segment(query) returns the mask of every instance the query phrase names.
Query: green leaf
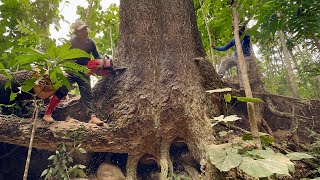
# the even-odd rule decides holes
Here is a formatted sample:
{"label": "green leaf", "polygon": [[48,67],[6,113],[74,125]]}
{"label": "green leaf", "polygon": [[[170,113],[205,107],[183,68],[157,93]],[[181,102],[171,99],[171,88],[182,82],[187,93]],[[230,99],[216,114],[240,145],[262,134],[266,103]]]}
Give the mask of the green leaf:
{"label": "green leaf", "polygon": [[40,178],[41,177],[42,177],[46,175],[48,173],[48,169],[45,169],[41,174]]}
{"label": "green leaf", "polygon": [[79,177],[86,177],[86,176],[85,172],[81,169],[79,170],[78,171]]}
{"label": "green leaf", "polygon": [[69,163],[70,161],[72,163],[73,162],[73,158],[70,156],[67,157]]}
{"label": "green leaf", "polygon": [[59,84],[66,86],[69,91],[71,90],[71,85],[70,83],[63,73],[60,67],[56,67],[54,70],[56,71],[56,76],[59,81]]}
{"label": "green leaf", "polygon": [[242,161],[242,156],[236,153],[231,150],[225,150],[218,148],[208,148],[207,152],[208,152],[209,157],[212,164],[221,171],[229,171],[229,170],[238,166],[239,166]]}
{"label": "green leaf", "polygon": [[222,92],[229,92],[233,89],[229,88],[222,88],[224,89],[219,89],[209,90],[205,91],[207,92],[211,94],[211,93]]}
{"label": "green leaf", "polygon": [[0,62],[0,69],[5,69],[4,65]]}
{"label": "green leaf", "polygon": [[4,89],[7,89],[9,86],[11,89],[12,85],[12,81],[10,80],[6,82]]}
{"label": "green leaf", "polygon": [[262,102],[262,100],[258,98],[243,97],[240,97],[234,96],[238,101],[245,102],[257,102],[255,103],[259,102]]}
{"label": "green leaf", "polygon": [[315,158],[314,157],[308,154],[299,152],[292,152],[294,153],[289,153],[285,155],[292,160],[296,160],[307,159]]}
{"label": "green leaf", "polygon": [[82,148],[78,148],[78,150],[79,152],[85,154],[83,153],[87,153],[86,150],[85,150]]}
{"label": "green leaf", "polygon": [[58,55],[60,59],[60,61],[73,59],[77,58],[84,57],[90,58],[91,57],[90,54],[87,53],[87,52],[80,49],[73,49],[69,50],[65,53],[61,55]]}
{"label": "green leaf", "polygon": [[16,98],[18,93],[11,92],[10,97],[10,101],[12,101]]}
{"label": "green leaf", "polygon": [[226,102],[230,103],[232,98],[231,94],[227,93],[229,94],[224,94],[224,98]]}
{"label": "green leaf", "polygon": [[77,166],[81,169],[85,169],[87,167],[85,166],[80,164],[80,165]]}
{"label": "green leaf", "polygon": [[34,87],[36,79],[34,78],[27,80],[23,82],[22,91],[27,92],[28,92]]}
{"label": "green leaf", "polygon": [[[28,56],[33,57],[33,59],[46,59],[47,57],[44,53],[34,49],[30,48],[16,48],[11,51],[17,53],[17,52],[22,53],[26,55],[30,55]],[[20,57],[19,55],[18,57]]]}
{"label": "green leaf", "polygon": [[63,56],[67,55],[69,50],[70,50],[71,46],[72,45],[68,42],[66,43],[64,43],[64,44],[59,47],[61,48],[58,48],[58,52],[59,56],[63,57]]}
{"label": "green leaf", "polygon": [[290,176],[287,165],[276,160],[270,159],[258,159],[256,160],[249,157],[244,157],[242,162],[239,167],[242,170],[247,174],[253,177],[260,178],[264,177],[268,177],[275,173],[277,174],[286,175]]}
{"label": "green leaf", "polygon": [[50,160],[54,159],[56,155],[52,155],[47,159]]}

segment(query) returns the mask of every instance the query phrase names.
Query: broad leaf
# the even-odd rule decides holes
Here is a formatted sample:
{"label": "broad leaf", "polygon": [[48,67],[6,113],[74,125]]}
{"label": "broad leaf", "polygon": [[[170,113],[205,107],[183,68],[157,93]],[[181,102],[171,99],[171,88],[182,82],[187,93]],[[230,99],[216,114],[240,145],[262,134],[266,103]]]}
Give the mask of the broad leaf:
{"label": "broad leaf", "polygon": [[211,163],[217,168],[221,171],[229,171],[229,170],[238,166],[239,166],[242,161],[242,159],[241,155],[238,154],[233,151],[229,150],[225,150],[218,148],[212,149],[214,148],[208,148],[208,153]]}
{"label": "broad leaf", "polygon": [[60,61],[72,59],[83,57],[91,58],[89,57],[91,57],[87,52],[80,49],[70,49],[72,50],[68,50],[67,52],[60,56],[59,54]]}
{"label": "broad leaf", "polygon": [[292,160],[296,160],[307,159],[315,158],[314,157],[308,154],[299,152],[295,152],[291,153],[288,153],[286,156]]}
{"label": "broad leaf", "polygon": [[241,170],[242,170],[247,174],[253,177],[260,178],[264,177],[268,177],[275,173],[278,174],[291,176],[290,175],[288,171],[288,168],[286,164],[272,159],[258,159],[256,160],[249,157],[244,157],[242,162],[240,166],[239,166]]}

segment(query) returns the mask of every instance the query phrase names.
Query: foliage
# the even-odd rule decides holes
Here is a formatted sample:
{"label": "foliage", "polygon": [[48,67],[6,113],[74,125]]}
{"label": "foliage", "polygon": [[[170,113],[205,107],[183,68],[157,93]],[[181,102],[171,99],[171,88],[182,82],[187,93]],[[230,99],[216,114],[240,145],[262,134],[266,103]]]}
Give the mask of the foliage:
{"label": "foliage", "polygon": [[50,35],[49,30],[50,24],[54,23],[56,27],[59,27],[59,20],[64,18],[60,15],[59,16],[60,11],[58,10],[59,4],[62,0],[35,0],[31,1],[27,0],[2,0],[0,4],[0,10],[1,14],[0,23],[0,63],[4,65],[6,68],[10,68],[13,63],[10,62],[15,58],[14,54],[10,54],[10,50],[19,47],[33,47],[41,45],[44,41],[40,42],[40,39],[36,39],[34,35],[25,36],[24,32],[19,30],[19,27],[22,23],[25,26],[31,27],[34,34],[40,37],[47,42],[47,37]]}
{"label": "foliage", "polygon": [[[12,64],[10,69],[5,69],[3,65],[0,73],[8,77],[10,79],[6,84],[5,88],[12,88],[12,82],[13,78],[11,74],[10,74],[13,69],[26,70],[32,71],[36,69],[37,76],[23,82],[19,92],[12,92],[10,96],[10,100],[12,100],[16,97],[18,93],[24,92],[28,93],[34,86],[37,82],[44,78],[50,78],[52,85],[56,89],[64,85],[70,90],[71,86],[64,74],[64,72],[75,74],[81,77],[83,73],[87,73],[88,69],[73,62],[72,58],[73,59],[81,57],[90,57],[90,55],[84,51],[79,49],[70,49],[71,46],[68,42],[58,47],[57,47],[53,41],[47,40],[46,43],[46,50],[38,50],[31,47],[27,47],[17,48],[13,49],[11,54],[15,54],[14,60],[12,60]],[[35,36],[37,39],[41,40],[42,38],[38,36],[30,28],[23,26],[26,25],[22,22],[19,27],[22,32],[26,34],[26,38]]]}
{"label": "foliage", "polygon": [[308,154],[295,152],[285,155],[278,153],[274,152],[272,149],[267,147],[263,150],[250,149],[254,146],[247,146],[248,141],[239,141],[239,142],[223,146],[219,145],[212,145],[207,147],[207,152],[209,156],[211,162],[215,167],[221,171],[229,171],[233,168],[237,167],[247,174],[253,177],[257,178],[268,177],[274,174],[290,176],[289,172],[294,172],[294,165],[290,160],[296,160],[314,158]]}
{"label": "foliage", "polygon": [[57,179],[70,180],[71,178],[84,177],[86,176],[84,172],[85,166],[83,165],[77,164],[73,164],[73,158],[70,156],[75,152],[86,153],[86,151],[82,148],[81,147],[81,142],[77,142],[81,139],[82,134],[84,130],[84,127],[82,127],[77,130],[73,131],[68,131],[66,135],[67,138],[71,138],[73,142],[73,146],[71,149],[67,147],[65,143],[63,143],[59,144],[55,155],[52,155],[47,159],[52,161],[52,165],[51,165],[46,169],[42,172],[41,177],[43,177],[46,179],[54,178]]}

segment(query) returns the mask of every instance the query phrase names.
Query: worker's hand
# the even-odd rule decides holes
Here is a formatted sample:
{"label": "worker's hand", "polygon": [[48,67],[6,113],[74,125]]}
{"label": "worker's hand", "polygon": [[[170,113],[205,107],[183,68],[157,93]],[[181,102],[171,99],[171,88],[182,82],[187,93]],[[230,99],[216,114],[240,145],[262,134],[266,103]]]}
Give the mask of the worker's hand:
{"label": "worker's hand", "polygon": [[211,46],[213,47],[211,48],[216,49],[216,46],[214,45]]}

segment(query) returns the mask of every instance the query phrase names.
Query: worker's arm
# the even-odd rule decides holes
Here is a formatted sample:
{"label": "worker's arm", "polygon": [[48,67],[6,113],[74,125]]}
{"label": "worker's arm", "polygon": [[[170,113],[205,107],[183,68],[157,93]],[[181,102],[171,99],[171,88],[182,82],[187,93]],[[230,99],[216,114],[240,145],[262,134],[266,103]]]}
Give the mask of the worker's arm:
{"label": "worker's arm", "polygon": [[250,43],[250,35],[247,33],[246,33],[243,39],[244,42],[246,43]]}
{"label": "worker's arm", "polygon": [[234,46],[235,45],[235,41],[233,38],[227,45],[219,47],[215,47],[215,45],[213,48],[219,51],[225,51]]}

